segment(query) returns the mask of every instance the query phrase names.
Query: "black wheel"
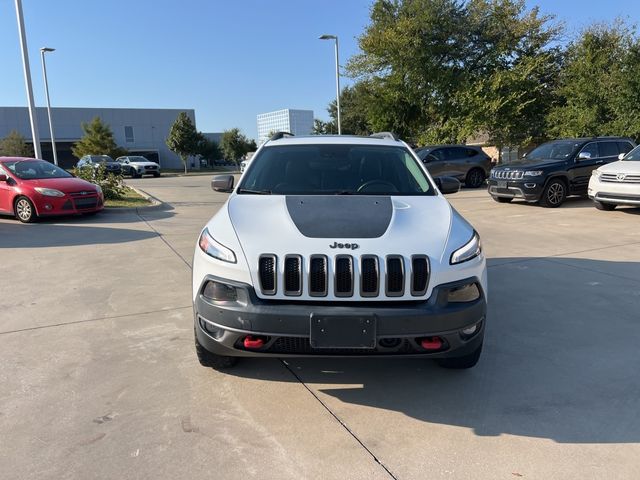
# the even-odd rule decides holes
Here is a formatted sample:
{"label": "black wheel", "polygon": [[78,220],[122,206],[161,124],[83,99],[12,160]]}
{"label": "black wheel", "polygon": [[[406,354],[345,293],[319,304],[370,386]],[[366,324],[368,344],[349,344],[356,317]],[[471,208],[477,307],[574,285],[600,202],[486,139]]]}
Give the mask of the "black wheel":
{"label": "black wheel", "polygon": [[477,348],[477,349],[470,354],[464,356],[447,358],[436,359],[437,364],[441,367],[449,369],[468,369],[474,367],[478,362],[481,355],[482,349],[482,342]]}
{"label": "black wheel", "polygon": [[617,205],[615,204],[607,203],[603,203],[599,201],[594,200],[594,206],[599,210],[607,211],[611,211],[615,209]]}
{"label": "black wheel", "polygon": [[557,208],[564,202],[567,196],[567,186],[561,179],[552,179],[547,184],[543,192],[539,202],[543,207],[550,208]]}
{"label": "black wheel", "polygon": [[493,200],[499,203],[511,203],[513,199],[513,197],[502,197],[492,196]]}
{"label": "black wheel", "polygon": [[14,209],[15,215],[21,223],[30,223],[34,222],[37,217],[34,205],[27,197],[22,196],[15,199]]}
{"label": "black wheel", "polygon": [[142,178],[143,174],[141,173],[134,172],[132,175],[132,178]]}
{"label": "black wheel", "polygon": [[233,367],[238,361],[237,357],[224,356],[215,354],[207,350],[195,338],[195,347],[197,356],[200,364],[205,367],[209,367],[219,371]]}
{"label": "black wheel", "polygon": [[467,174],[465,180],[465,185],[470,188],[480,188],[483,184],[485,179],[485,175],[481,168],[472,168]]}

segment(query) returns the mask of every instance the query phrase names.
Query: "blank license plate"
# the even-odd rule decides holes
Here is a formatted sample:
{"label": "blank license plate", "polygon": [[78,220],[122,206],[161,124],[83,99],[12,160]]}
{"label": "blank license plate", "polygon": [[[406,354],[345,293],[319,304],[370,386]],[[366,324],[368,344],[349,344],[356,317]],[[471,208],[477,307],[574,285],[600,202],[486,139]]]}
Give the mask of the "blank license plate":
{"label": "blank license plate", "polygon": [[325,316],[312,314],[310,318],[310,343],[313,348],[348,348],[371,349],[375,348],[376,344],[376,320],[374,316]]}
{"label": "blank license plate", "polygon": [[507,188],[507,181],[498,181],[497,183],[497,187],[500,188]]}

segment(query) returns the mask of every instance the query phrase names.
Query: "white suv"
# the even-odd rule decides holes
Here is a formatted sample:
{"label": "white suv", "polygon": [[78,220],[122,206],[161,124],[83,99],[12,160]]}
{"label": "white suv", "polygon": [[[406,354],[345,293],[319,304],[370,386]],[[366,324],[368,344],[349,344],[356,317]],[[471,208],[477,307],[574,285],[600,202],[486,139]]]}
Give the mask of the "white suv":
{"label": "white suv", "polygon": [[596,208],[609,211],[615,209],[617,205],[640,206],[640,145],[625,155],[620,153],[619,161],[605,165],[592,172],[588,187],[588,195],[593,201]]}
{"label": "white suv", "polygon": [[128,174],[135,178],[140,178],[144,175],[152,175],[158,178],[161,174],[161,169],[158,163],[150,161],[145,156],[123,156],[116,159],[122,166],[123,173]]}
{"label": "white suv", "polygon": [[482,347],[486,314],[487,286],[486,264],[477,232],[441,195],[459,190],[459,181],[445,177],[434,181],[410,147],[388,134],[371,137],[329,136],[287,137],[277,134],[260,148],[233,192],[233,175],[215,176],[211,184],[215,191],[232,192],[225,204],[202,230],[193,259],[193,298],[197,357],[203,365],[219,368],[231,367],[239,356],[428,356],[447,368],[470,368],[478,362]]}

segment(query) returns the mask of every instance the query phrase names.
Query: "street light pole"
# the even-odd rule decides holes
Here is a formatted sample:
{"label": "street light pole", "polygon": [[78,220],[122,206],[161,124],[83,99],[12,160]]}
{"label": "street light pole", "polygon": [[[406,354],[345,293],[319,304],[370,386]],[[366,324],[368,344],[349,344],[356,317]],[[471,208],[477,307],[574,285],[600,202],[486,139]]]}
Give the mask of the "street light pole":
{"label": "street light pole", "polygon": [[338,135],[341,135],[341,123],[340,100],[340,81],[339,58],[339,43],[337,35],[328,35],[326,34],[319,37],[319,39],[324,40],[328,40],[332,39],[335,40],[335,58],[336,80],[336,97],[337,117],[337,121]]}
{"label": "street light pole", "polygon": [[42,47],[40,50],[43,73],[45,88],[49,126],[51,142],[53,153],[53,159],[56,166],[58,165],[57,153],[56,149],[52,119],[50,100],[49,94],[47,74],[45,57],[45,53],[55,51],[55,48]]}
{"label": "street light pole", "polygon": [[39,137],[37,121],[34,103],[30,71],[27,45],[25,31],[22,8],[21,0],[15,0],[16,13],[20,40],[24,74],[28,100],[28,107],[31,127],[34,152],[36,158],[42,158]]}

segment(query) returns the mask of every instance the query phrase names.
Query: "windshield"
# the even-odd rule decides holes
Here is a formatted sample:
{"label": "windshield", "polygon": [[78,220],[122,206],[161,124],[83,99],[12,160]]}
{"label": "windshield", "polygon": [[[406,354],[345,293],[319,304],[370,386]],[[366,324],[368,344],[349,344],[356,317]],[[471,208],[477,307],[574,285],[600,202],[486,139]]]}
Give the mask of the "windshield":
{"label": "windshield", "polygon": [[635,148],[630,152],[623,158],[623,161],[640,161],[640,146],[639,146]]}
{"label": "windshield", "polygon": [[553,141],[541,145],[530,152],[526,157],[527,159],[534,160],[563,160],[568,158],[577,150],[580,145],[580,143],[573,141]]}
{"label": "windshield", "polygon": [[139,156],[131,156],[127,158],[131,161],[129,162],[148,162],[148,161],[145,157]]}
{"label": "windshield", "polygon": [[48,162],[41,160],[25,160],[23,161],[4,162],[3,165],[7,167],[16,177],[27,180],[34,179],[63,178],[72,177],[72,175],[60,168]]}
{"label": "windshield", "polygon": [[114,162],[114,160],[110,157],[106,155],[101,155],[103,156],[99,156],[91,157],[92,161],[97,163],[110,162]]}
{"label": "windshield", "polygon": [[435,190],[416,160],[407,149],[401,147],[357,145],[334,145],[318,144],[314,145],[297,145],[265,147],[254,160],[238,188],[237,194],[288,194],[311,195],[353,194],[370,195],[435,195]]}

